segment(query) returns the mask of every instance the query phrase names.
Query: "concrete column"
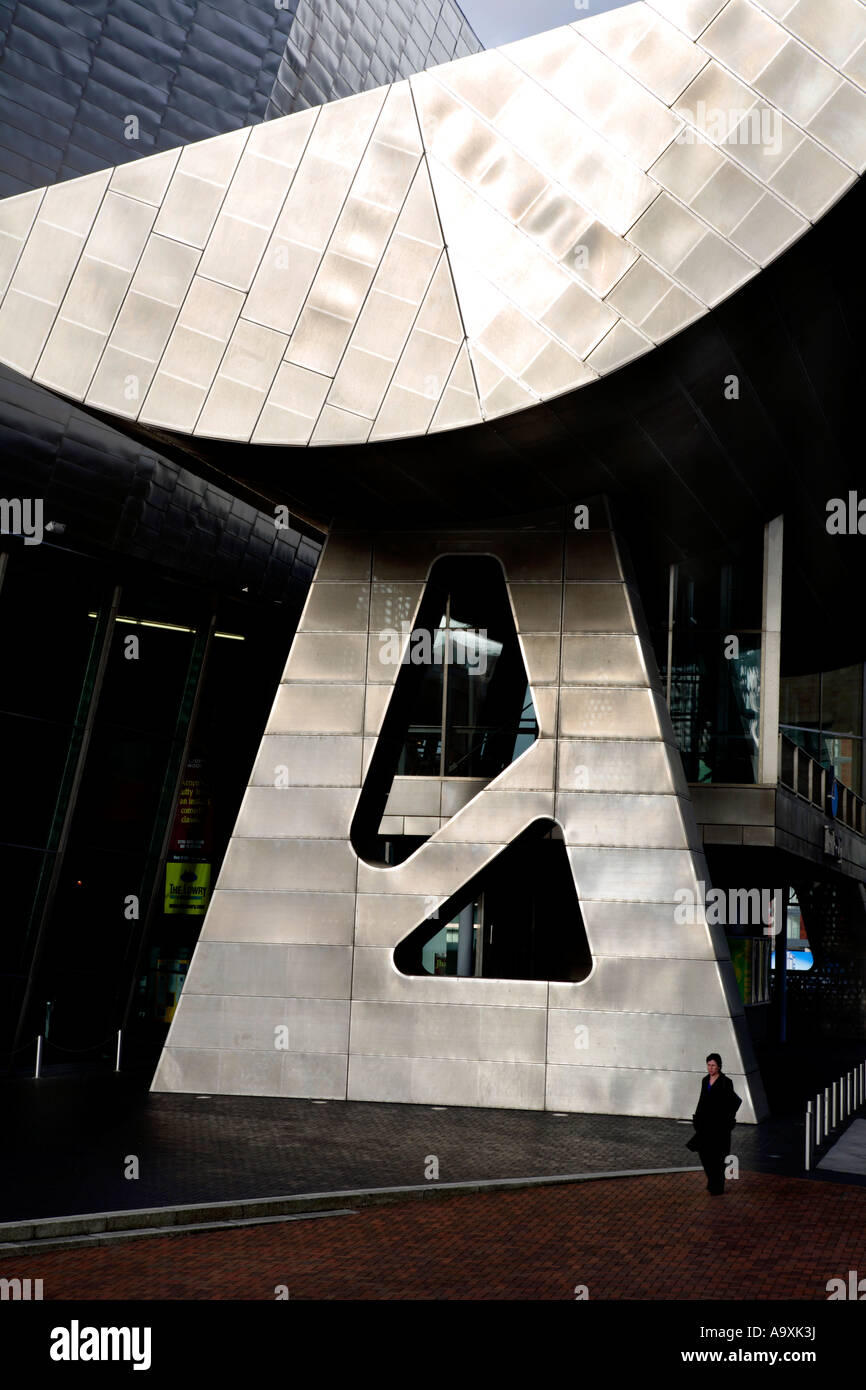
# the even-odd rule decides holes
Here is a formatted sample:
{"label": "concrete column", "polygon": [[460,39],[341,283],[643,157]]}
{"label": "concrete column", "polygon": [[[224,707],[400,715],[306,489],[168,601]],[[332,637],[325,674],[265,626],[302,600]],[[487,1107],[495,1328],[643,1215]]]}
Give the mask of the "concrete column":
{"label": "concrete column", "polygon": [[759,761],[758,782],[775,786],[779,773],[779,726],[783,537],[783,516],[778,516],[764,526],[764,534],[760,710],[759,723]]}

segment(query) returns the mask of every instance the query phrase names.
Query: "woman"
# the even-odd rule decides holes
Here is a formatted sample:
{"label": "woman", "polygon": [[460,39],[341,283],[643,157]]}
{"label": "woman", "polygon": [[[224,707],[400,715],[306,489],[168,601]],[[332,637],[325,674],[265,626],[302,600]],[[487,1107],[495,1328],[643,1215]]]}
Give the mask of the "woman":
{"label": "woman", "polygon": [[687,1146],[697,1150],[707,1177],[707,1190],[713,1195],[724,1195],[724,1165],[730,1150],[731,1134],[741,1101],[735,1094],[731,1080],[723,1074],[720,1054],[712,1053],[706,1058],[707,1076],[702,1083],[698,1104],[693,1118],[696,1134]]}

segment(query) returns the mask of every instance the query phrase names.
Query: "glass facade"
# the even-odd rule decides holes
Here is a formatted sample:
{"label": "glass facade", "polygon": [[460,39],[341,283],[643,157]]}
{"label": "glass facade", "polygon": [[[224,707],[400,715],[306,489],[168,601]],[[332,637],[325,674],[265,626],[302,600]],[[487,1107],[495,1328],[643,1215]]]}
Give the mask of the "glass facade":
{"label": "glass facade", "polygon": [[[761,623],[763,551],[759,537],[754,542],[723,554],[681,562],[673,570],[673,620],[670,632],[671,669],[669,675],[671,717],[689,782],[754,784],[758,779],[759,725],[761,690]],[[667,649],[663,655],[663,674],[667,678]]]}
{"label": "glass facade", "polygon": [[780,697],[780,728],[789,739],[802,748],[823,767],[830,769],[837,780],[858,795],[862,795],[863,757],[863,699],[864,667],[860,663],[837,670],[799,676],[782,676]]}

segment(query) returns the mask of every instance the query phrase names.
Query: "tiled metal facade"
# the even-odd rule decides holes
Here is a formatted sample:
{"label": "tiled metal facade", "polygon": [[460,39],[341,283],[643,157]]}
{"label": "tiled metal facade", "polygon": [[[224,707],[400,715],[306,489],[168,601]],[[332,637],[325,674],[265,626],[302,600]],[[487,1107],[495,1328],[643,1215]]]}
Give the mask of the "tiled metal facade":
{"label": "tiled metal facade", "polygon": [[692,5],[629,6],[266,124],[248,128],[0,205],[4,260],[0,270],[0,358],[18,371],[77,400],[148,426],[211,438],[272,445],[347,445],[425,434],[502,417],[588,384],[652,349],[729,297],[808,230],[866,168],[866,6],[854,0],[840,33],[813,33],[803,16],[819,3],[809,0],[777,23],[752,0],[729,0],[693,40]]}
{"label": "tiled metal facade", "polygon": [[27,0],[27,4],[0,5],[0,195],[7,196],[262,121],[293,17],[295,0],[283,7],[261,0],[166,0],[144,5],[134,0],[90,0],[86,6],[59,0]]}
{"label": "tiled metal facade", "polygon": [[266,113],[267,117],[285,115],[337,98],[366,90],[482,50],[482,46],[458,6],[450,0],[291,0],[298,4]]}

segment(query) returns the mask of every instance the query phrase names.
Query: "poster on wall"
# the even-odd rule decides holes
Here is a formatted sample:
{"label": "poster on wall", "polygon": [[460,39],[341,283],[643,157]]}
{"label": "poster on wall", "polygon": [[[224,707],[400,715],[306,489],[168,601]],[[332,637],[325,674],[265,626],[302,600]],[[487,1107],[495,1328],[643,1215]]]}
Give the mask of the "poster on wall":
{"label": "poster on wall", "polygon": [[211,867],[210,862],[168,862],[166,866],[164,912],[168,914],[203,915],[206,910],[210,891]]}
{"label": "poster on wall", "polygon": [[179,793],[169,846],[165,880],[164,913],[170,915],[204,915],[208,904],[211,880],[213,827],[213,804],[203,758],[193,757],[187,761]]}

